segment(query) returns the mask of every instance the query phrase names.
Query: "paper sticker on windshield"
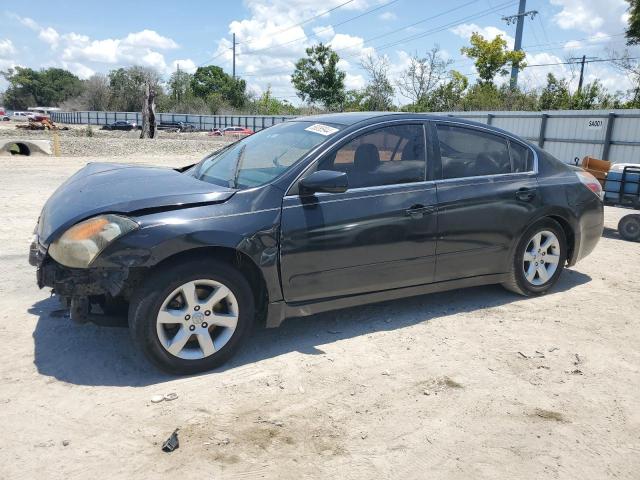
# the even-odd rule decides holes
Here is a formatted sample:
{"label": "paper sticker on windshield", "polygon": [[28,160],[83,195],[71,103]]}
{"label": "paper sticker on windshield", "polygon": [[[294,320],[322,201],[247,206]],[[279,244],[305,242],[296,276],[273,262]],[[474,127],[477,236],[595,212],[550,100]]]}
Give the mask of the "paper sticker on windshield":
{"label": "paper sticker on windshield", "polygon": [[324,136],[327,136],[332,134],[338,131],[338,129],[327,125],[321,124],[314,124],[304,129],[307,131],[320,134]]}

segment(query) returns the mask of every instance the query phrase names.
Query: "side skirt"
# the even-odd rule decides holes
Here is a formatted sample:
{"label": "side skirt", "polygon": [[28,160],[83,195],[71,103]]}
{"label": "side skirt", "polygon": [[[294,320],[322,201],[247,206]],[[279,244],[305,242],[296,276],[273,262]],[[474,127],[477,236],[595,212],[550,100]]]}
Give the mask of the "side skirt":
{"label": "side skirt", "polygon": [[465,278],[382,291],[324,299],[312,302],[296,303],[275,302],[268,305],[266,328],[276,328],[287,318],[308,316],[324,312],[386,301],[462,288],[501,283],[508,280],[508,274],[492,274]]}

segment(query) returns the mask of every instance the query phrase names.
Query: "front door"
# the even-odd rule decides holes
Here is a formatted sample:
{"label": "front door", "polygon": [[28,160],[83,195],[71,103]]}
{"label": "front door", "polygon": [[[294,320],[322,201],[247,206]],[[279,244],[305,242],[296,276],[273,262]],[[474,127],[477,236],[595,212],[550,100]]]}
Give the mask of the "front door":
{"label": "front door", "polygon": [[505,273],[510,270],[511,248],[535,214],[540,205],[532,150],[524,144],[504,136],[479,128],[446,123],[437,125],[437,132],[442,180],[437,181],[439,236],[437,251],[436,281],[440,281],[481,275]]}
{"label": "front door", "polygon": [[437,219],[435,182],[426,181],[426,148],[425,129],[422,124],[398,122],[381,128],[374,127],[344,142],[318,161],[313,170],[338,170],[348,173],[349,189],[343,193],[319,193],[312,196],[286,195],[283,202],[281,229],[281,274],[286,302],[302,302],[410,286],[431,282],[434,274]]}

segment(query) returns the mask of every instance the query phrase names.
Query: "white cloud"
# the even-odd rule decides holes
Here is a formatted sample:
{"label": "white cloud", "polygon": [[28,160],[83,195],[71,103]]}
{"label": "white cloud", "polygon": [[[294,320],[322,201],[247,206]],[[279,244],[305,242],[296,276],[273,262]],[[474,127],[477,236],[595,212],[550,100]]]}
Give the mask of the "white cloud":
{"label": "white cloud", "polygon": [[[374,49],[364,46],[362,38],[335,32],[327,23],[332,14],[324,14],[318,20],[319,26],[305,20],[344,3],[344,0],[276,0],[265,2],[261,0],[245,0],[245,5],[249,11],[249,17],[229,22],[229,35],[219,40],[216,51],[211,54],[211,63],[222,66],[230,72],[232,57],[230,37],[232,33],[236,33],[237,47],[236,68],[238,73],[248,81],[249,88],[257,93],[264,91],[269,84],[277,97],[294,97],[295,93],[290,82],[290,76],[294,69],[296,60],[305,55],[305,48],[321,41],[326,44],[330,44],[334,49],[346,48],[338,53],[343,57],[356,58],[354,62],[345,61],[340,64],[341,68],[345,68],[347,75],[345,82],[348,88],[360,88],[364,83],[362,76],[357,70],[357,59]],[[380,0],[357,0],[342,7],[337,13],[343,13],[348,10],[361,11],[378,4]]]}
{"label": "white cloud", "polygon": [[52,49],[57,48],[60,38],[59,33],[54,29],[50,27],[40,29],[39,33],[38,38],[44,42],[50,45]]}
{"label": "white cloud", "polygon": [[171,70],[176,71],[179,65],[180,70],[184,71],[191,74],[195,73],[197,67],[193,60],[189,59],[180,59],[172,62],[171,66]]}
{"label": "white cloud", "polygon": [[384,21],[392,21],[397,19],[398,18],[396,14],[393,12],[388,11],[390,12],[385,12],[379,15],[378,18]]}
{"label": "white cloud", "polygon": [[619,33],[626,24],[623,19],[629,4],[624,0],[550,0],[551,4],[562,9],[554,15],[553,20],[561,29],[574,29],[590,33],[596,30],[611,33]]}
{"label": "white cloud", "polygon": [[473,33],[477,33],[481,35],[487,40],[491,40],[499,35],[505,40],[506,40],[509,47],[513,47],[514,43],[514,38],[509,35],[506,31],[494,26],[481,27],[476,24],[473,23],[469,24],[463,24],[449,30],[453,33],[466,40],[470,39]]}
{"label": "white cloud", "polygon": [[179,47],[177,43],[173,40],[171,38],[165,37],[152,30],[147,29],[134,33],[130,33],[122,40],[122,44],[134,47],[141,47],[154,48],[163,50],[170,49],[175,49]]}
{"label": "white cloud", "polygon": [[88,79],[96,73],[93,69],[81,63],[75,62],[62,62],[62,67],[67,70],[68,70],[76,75],[81,79]]}
{"label": "white cloud", "polygon": [[566,42],[563,47],[566,50],[571,50],[578,49],[583,47],[583,42],[578,40],[572,40],[567,42]]}
{"label": "white cloud", "polygon": [[16,50],[11,40],[9,39],[0,39],[0,58],[6,58],[16,53]]}
{"label": "white cloud", "polygon": [[[48,26],[43,26],[31,18],[10,14],[9,16],[31,30],[38,32],[38,38],[55,50],[60,51],[58,58],[53,57],[49,63],[53,65],[67,65],[70,70],[82,77],[86,77],[94,74],[94,68],[89,64],[126,65],[140,65],[153,68],[163,75],[172,72],[177,61],[168,64],[162,51],[178,49],[179,45],[171,38],[164,36],[153,30],[147,29],[130,33],[121,38],[93,39],[86,35],[71,32],[62,34]],[[188,58],[181,61],[186,71],[195,71],[194,62]]]}
{"label": "white cloud", "polygon": [[328,41],[335,36],[335,32],[332,26],[330,25],[323,27],[317,27],[313,28],[314,36],[324,41]]}

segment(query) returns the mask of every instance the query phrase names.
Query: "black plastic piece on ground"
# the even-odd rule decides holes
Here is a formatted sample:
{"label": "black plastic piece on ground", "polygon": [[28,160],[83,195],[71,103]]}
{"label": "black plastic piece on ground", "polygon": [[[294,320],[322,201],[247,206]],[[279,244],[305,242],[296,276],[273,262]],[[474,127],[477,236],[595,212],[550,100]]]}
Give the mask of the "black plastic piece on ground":
{"label": "black plastic piece on ground", "polygon": [[179,448],[178,429],[176,429],[167,440],[163,443],[162,447],[162,451],[167,452],[171,452]]}

